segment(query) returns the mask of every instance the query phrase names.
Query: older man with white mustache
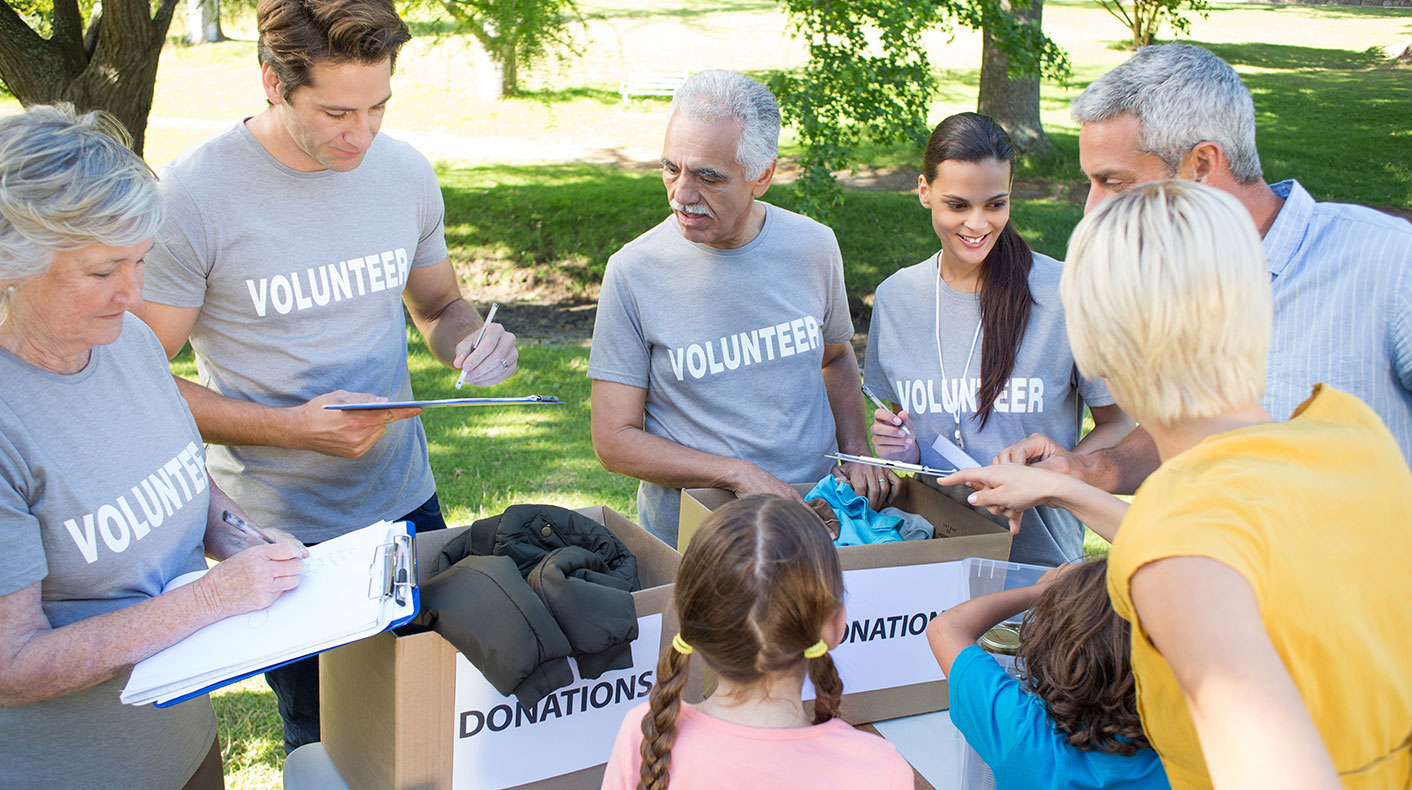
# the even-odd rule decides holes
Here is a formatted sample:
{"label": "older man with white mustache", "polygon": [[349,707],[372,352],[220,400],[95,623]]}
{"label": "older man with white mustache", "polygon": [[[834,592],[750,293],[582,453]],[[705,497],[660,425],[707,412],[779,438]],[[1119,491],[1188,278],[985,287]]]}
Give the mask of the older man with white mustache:
{"label": "older man with white mustache", "polygon": [[[857,362],[849,342],[853,331],[844,288],[841,256],[833,232],[817,222],[758,200],[772,183],[781,118],[774,98],[763,85],[736,72],[717,70],[694,74],[675,94],[664,141],[662,164],[671,216],[621,249],[608,262],[599,303],[588,374],[592,380],[592,428],[595,450],[604,468],[639,479],[639,519],[647,529],[675,546],[681,487],[719,487],[744,495],[766,493],[800,499],[786,483],[814,482],[830,471],[829,452],[868,454]],[[893,498],[897,479],[890,473],[851,464],[834,470],[876,506]]]}

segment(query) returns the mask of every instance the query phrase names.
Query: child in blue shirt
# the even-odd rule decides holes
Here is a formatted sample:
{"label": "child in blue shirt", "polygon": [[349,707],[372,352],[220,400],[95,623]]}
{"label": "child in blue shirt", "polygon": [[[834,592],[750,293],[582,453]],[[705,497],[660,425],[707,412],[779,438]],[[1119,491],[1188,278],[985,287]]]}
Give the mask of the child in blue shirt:
{"label": "child in blue shirt", "polygon": [[[998,790],[1041,788],[1114,788],[1170,789],[1165,771],[1141,728],[1130,661],[1130,625],[1113,611],[1105,586],[1106,560],[1052,568],[1036,585],[980,597],[942,612],[927,629],[929,643],[949,683],[951,721],[991,769]],[[1029,608],[1020,630],[1019,665],[1029,688],[1009,675],[976,642],[992,626]]]}

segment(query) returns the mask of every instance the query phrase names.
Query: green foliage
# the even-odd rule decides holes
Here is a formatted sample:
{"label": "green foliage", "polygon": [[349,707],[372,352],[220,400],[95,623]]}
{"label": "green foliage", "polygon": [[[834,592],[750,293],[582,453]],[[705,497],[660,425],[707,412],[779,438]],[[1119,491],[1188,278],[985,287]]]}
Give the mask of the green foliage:
{"label": "green foliage", "polygon": [[955,23],[987,31],[1009,55],[1012,77],[1066,77],[1070,71],[1066,54],[1035,25],[1022,23],[1001,8],[1001,0],[868,0],[836,3],[813,0],[784,0],[796,35],[806,42],[810,60],[797,72],[775,74],[769,85],[779,99],[785,122],[796,129],[804,151],[799,178],[800,210],[818,219],[828,219],[843,199],[832,172],[851,166],[855,151],[865,137],[877,142],[910,140],[920,144],[927,138],[926,114],[937,84],[921,36],[935,26],[949,31]]}
{"label": "green foliage", "polygon": [[1127,6],[1122,0],[1094,0],[1106,11],[1125,25],[1131,33],[1133,48],[1151,44],[1164,20],[1170,23],[1175,30],[1182,34],[1189,34],[1191,21],[1183,14],[1183,9],[1200,14],[1203,18],[1207,18],[1210,7],[1207,0],[1131,0]]}
{"label": "green foliage", "polygon": [[453,23],[457,30],[473,35],[502,70],[502,90],[505,95],[515,95],[518,91],[518,72],[530,68],[562,49],[578,54],[573,38],[573,30],[584,22],[574,0],[403,0],[403,5],[410,9],[425,8],[442,13]]}

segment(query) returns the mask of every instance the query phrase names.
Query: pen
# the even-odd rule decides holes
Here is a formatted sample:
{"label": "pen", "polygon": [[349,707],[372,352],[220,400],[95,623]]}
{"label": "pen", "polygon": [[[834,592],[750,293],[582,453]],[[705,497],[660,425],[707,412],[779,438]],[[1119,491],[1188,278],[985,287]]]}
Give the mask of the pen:
{"label": "pen", "polygon": [[[499,306],[497,302],[493,302],[485,318],[482,328],[477,337],[470,350],[472,352],[477,348],[482,340],[487,329],[494,319]],[[467,371],[463,368],[460,373],[455,384],[455,388],[459,390],[466,381]]]}
{"label": "pen", "polygon": [[[862,391],[878,408],[886,410],[890,412],[891,410],[866,384],[861,384]],[[904,425],[899,425],[900,431],[903,435],[911,435],[910,430]]]}
{"label": "pen", "polygon": [[230,510],[225,510],[222,514],[223,521],[250,536],[272,545],[276,541],[255,527],[234,514]]}

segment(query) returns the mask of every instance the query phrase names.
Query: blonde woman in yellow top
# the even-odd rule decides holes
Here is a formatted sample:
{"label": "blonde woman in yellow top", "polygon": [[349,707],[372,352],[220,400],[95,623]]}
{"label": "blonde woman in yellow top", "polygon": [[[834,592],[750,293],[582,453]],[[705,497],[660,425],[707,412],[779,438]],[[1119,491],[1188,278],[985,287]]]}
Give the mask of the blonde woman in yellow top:
{"label": "blonde woman in yellow top", "polygon": [[1075,229],[1061,285],[1071,346],[1082,374],[1105,378],[1113,397],[1153,435],[1163,464],[1137,492],[1131,507],[1072,478],[1024,466],[991,466],[942,480],[977,487],[971,501],[1013,515],[1037,503],[1066,507],[1113,542],[1107,584],[1115,609],[1133,624],[1132,657],[1143,724],[1175,788],[1406,788],[1412,780],[1412,674],[1407,668],[1412,649],[1412,476],[1393,437],[1370,408],[1351,396],[1320,384],[1288,422],[1275,422],[1261,406],[1272,311],[1269,277],[1257,232],[1235,199],[1195,182],[1162,181],[1140,186],[1099,206]]}

